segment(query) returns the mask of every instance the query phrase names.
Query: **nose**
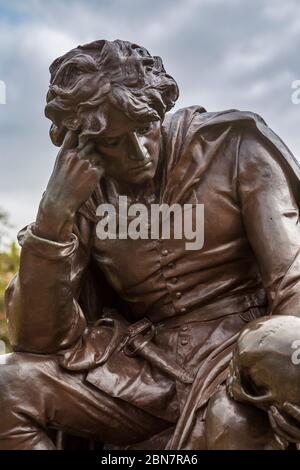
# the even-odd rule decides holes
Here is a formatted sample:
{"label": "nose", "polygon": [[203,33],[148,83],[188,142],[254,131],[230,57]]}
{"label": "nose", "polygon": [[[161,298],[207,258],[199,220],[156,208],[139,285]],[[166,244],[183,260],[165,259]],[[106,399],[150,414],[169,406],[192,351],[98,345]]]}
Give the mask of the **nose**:
{"label": "nose", "polygon": [[131,148],[129,154],[129,158],[132,160],[140,161],[144,161],[148,159],[149,155],[147,150],[144,144],[144,138],[142,137],[138,137],[136,133],[137,132],[130,132],[129,135],[130,142],[131,144]]}

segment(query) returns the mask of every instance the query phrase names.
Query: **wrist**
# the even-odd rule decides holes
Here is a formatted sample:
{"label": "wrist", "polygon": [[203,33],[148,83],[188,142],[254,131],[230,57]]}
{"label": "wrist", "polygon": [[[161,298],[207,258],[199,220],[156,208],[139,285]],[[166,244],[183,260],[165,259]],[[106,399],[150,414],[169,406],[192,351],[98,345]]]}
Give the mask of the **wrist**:
{"label": "wrist", "polygon": [[34,224],[30,224],[23,231],[22,237],[20,241],[22,248],[35,254],[37,257],[45,259],[57,260],[61,258],[69,257],[78,247],[78,239],[76,235],[72,233],[69,240],[63,241],[62,240],[58,241],[50,240],[47,238],[41,237],[36,234],[34,230]]}
{"label": "wrist", "polygon": [[40,205],[33,230],[37,236],[55,241],[67,241],[71,238],[74,223],[75,213],[72,211],[65,208],[59,208],[59,206],[47,205],[42,201]]}

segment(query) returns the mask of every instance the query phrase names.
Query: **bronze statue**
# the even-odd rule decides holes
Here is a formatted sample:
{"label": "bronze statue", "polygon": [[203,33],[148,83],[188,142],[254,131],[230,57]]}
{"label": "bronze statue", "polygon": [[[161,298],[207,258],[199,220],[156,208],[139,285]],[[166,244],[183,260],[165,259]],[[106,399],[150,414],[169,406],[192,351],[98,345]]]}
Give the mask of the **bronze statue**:
{"label": "bronze statue", "polygon": [[[300,393],[297,375],[300,366],[291,362],[284,374],[277,369],[292,360],[293,346],[289,343],[300,338],[300,291],[299,166],[287,148],[258,115],[234,110],[212,113],[199,106],[193,106],[168,114],[178,98],[178,88],[174,79],[167,74],[159,57],[151,56],[145,48],[125,41],[100,40],[76,48],[54,61],[50,68],[51,78],[45,113],[52,122],[50,133],[53,143],[61,147],[34,222],[18,234],[22,248],[20,270],[7,289],[6,308],[13,353],[0,358],[0,449],[56,449],[48,432],[52,428],[98,441],[112,449],[288,449],[300,443]],[[200,250],[186,249],[187,237],[146,237],[152,223],[143,227],[145,236],[133,238],[118,236],[102,239],[97,233],[100,206],[120,208],[120,195],[130,203],[149,208],[155,205],[188,205],[194,221],[197,205],[204,204],[204,243]],[[122,226],[122,219],[118,216],[115,225]],[[287,396],[278,393],[281,386]]]}

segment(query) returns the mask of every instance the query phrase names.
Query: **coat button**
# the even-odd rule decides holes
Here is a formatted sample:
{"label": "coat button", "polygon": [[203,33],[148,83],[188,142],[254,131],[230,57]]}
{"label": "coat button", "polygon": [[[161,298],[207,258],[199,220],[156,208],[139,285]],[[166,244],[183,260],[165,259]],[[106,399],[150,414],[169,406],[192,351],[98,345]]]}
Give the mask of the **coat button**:
{"label": "coat button", "polygon": [[171,283],[176,284],[178,282],[178,278],[175,277],[171,279]]}
{"label": "coat button", "polygon": [[179,298],[177,299],[181,298],[182,294],[181,292],[176,292],[175,296],[176,294],[176,298]]}
{"label": "coat button", "polygon": [[169,266],[167,267],[171,269],[174,268],[175,264],[173,262],[170,262],[170,264],[169,262],[167,266]]}
{"label": "coat button", "polygon": [[167,256],[169,252],[166,248],[165,250],[162,251],[162,255],[165,256]]}
{"label": "coat button", "polygon": [[186,314],[187,309],[184,307],[183,307],[180,309],[180,313],[184,314],[185,312]]}

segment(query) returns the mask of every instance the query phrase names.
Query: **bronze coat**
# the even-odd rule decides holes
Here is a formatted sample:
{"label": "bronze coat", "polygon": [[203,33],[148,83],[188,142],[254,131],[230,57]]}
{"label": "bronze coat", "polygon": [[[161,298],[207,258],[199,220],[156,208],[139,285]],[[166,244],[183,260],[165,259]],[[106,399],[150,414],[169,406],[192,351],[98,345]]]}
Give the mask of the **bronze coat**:
{"label": "bronze coat", "polygon": [[[118,397],[171,422],[177,422],[191,387],[174,382],[140,358],[126,358],[122,352],[115,353],[102,365],[103,355],[111,337],[109,327],[90,327],[103,313],[103,307],[116,307],[124,320],[119,321],[120,328],[146,316],[158,327],[154,342],[179,364],[196,374],[199,385],[192,405],[191,416],[205,404],[218,385],[224,381],[234,342],[244,323],[262,314],[299,314],[300,298],[299,230],[298,211],[300,170],[296,161],[282,142],[256,114],[235,111],[208,113],[196,105],[167,116],[162,126],[161,161],[157,174],[160,203],[203,203],[205,208],[205,243],[200,251],[186,251],[185,240],[114,240],[100,241],[95,234],[95,210],[101,202],[114,202],[114,186],[112,181],[102,180],[96,192],[78,212],[74,238],[70,243],[56,243],[37,238],[29,227],[20,234],[22,249],[20,271],[7,290],[6,301],[12,345],[15,351],[59,354],[61,366],[71,370],[86,370],[88,381],[106,393]],[[180,432],[187,436],[193,425],[182,417]],[[172,446],[179,446],[176,434]]]}

